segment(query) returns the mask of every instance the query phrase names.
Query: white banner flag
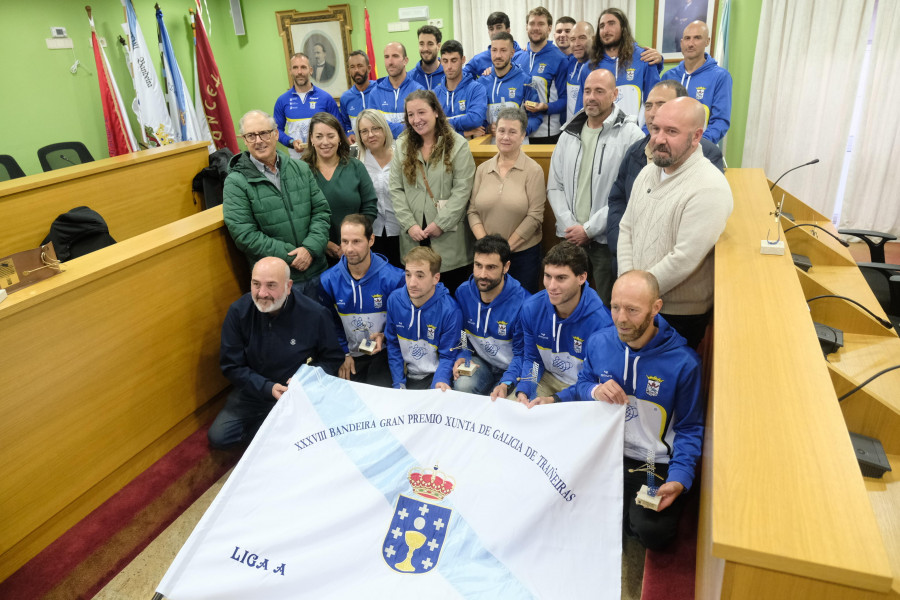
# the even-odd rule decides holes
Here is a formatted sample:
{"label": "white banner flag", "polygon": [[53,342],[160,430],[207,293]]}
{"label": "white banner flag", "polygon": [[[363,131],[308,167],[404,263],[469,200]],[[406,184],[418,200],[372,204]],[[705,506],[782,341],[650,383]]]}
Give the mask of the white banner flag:
{"label": "white banner flag", "polygon": [[121,0],[126,10],[127,23],[122,25],[128,37],[130,68],[136,95],[132,108],[139,122],[143,141],[149,146],[167,145],[176,141],[170,115],[166,106],[165,99],[140,26],[137,19],[131,0]]}
{"label": "white banner flag", "polygon": [[302,367],[166,574],[157,590],[171,600],[268,598],[510,598],[619,598],[621,571],[622,467],[624,407],[589,401],[528,409],[516,403],[454,392],[393,390],[352,383],[325,375],[320,369]]}

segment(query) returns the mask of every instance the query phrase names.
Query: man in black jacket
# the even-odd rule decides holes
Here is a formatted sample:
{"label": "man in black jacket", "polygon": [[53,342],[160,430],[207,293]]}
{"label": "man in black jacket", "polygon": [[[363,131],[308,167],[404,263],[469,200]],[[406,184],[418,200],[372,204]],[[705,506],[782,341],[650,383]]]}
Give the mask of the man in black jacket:
{"label": "man in black jacket", "polygon": [[[651,154],[648,145],[650,138],[649,134],[628,148],[620,165],[617,177],[613,184],[608,199],[607,239],[609,248],[613,255],[612,262],[612,272],[617,273],[616,259],[620,222],[629,201],[633,184],[638,174],[650,161]],[[687,90],[676,80],[664,80],[655,85],[647,97],[644,105],[647,130],[651,126],[658,110],[665,103],[679,97],[687,97]],[[722,153],[715,144],[704,138],[700,142],[705,157],[724,173],[725,167]]]}
{"label": "man in black jacket", "polygon": [[309,362],[334,376],[344,359],[328,311],[292,287],[289,265],[281,258],[267,257],[258,261],[253,268],[250,293],[244,295],[231,305],[226,316],[221,335],[220,365],[225,376],[234,386],[223,408],[209,429],[208,436],[211,446],[218,448],[249,443],[275,404],[286,390],[290,379],[300,366]]}

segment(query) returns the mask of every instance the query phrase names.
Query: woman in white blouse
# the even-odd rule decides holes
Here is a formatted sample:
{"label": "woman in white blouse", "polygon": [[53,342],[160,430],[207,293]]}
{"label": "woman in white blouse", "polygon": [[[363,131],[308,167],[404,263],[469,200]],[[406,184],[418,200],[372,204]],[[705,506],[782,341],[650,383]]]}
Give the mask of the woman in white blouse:
{"label": "woman in white blouse", "polygon": [[401,266],[399,243],[400,225],[396,217],[392,206],[389,185],[390,166],[393,156],[393,137],[386,120],[381,112],[373,109],[364,109],[357,117],[354,129],[359,150],[359,160],[363,162],[372,180],[376,191],[378,212],[373,225],[375,240],[373,250],[385,256],[390,264]]}

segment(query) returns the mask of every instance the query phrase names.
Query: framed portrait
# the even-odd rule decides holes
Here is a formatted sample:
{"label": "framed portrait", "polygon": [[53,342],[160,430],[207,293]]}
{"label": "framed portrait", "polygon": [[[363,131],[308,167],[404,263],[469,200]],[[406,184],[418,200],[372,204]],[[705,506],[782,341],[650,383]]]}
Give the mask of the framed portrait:
{"label": "framed portrait", "polygon": [[290,76],[290,57],[300,51],[309,57],[311,69],[311,79],[314,84],[327,92],[337,99],[351,84],[346,64],[347,56],[351,50],[350,37],[352,30],[350,8],[348,4],[328,6],[325,10],[306,12],[298,12],[294,10],[276,12],[279,33],[283,41],[289,86],[294,84]]}
{"label": "framed portrait", "polygon": [[706,51],[712,56],[715,45],[718,0],[655,0],[654,27],[653,37],[656,49],[661,53],[665,63],[680,62],[683,58],[681,51],[681,40],[685,27],[692,22],[698,20],[706,23],[710,31],[710,44]]}

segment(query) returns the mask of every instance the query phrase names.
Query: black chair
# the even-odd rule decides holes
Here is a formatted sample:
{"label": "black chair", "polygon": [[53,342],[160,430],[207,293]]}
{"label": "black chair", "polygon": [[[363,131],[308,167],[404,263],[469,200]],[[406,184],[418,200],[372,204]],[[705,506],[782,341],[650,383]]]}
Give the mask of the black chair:
{"label": "black chair", "polygon": [[0,181],[5,181],[26,176],[25,174],[15,159],[9,155],[0,155]]}
{"label": "black chair", "polygon": [[79,142],[63,142],[61,143],[51,144],[41,148],[37,152],[40,163],[45,172],[52,170],[94,161],[93,157],[83,143]]}
{"label": "black chair", "polygon": [[895,331],[900,335],[900,265],[885,263],[884,243],[898,239],[893,234],[867,230],[849,230],[839,230],[840,234],[853,236],[862,239],[869,247],[871,262],[857,262],[858,266],[876,298],[894,326]]}

